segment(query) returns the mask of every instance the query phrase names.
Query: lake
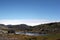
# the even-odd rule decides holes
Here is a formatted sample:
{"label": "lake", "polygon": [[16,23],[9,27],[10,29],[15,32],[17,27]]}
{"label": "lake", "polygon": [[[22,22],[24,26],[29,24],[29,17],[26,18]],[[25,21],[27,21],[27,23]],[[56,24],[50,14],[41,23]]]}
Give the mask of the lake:
{"label": "lake", "polygon": [[48,34],[41,34],[33,32],[16,32],[16,34],[22,34],[32,36],[44,36]]}

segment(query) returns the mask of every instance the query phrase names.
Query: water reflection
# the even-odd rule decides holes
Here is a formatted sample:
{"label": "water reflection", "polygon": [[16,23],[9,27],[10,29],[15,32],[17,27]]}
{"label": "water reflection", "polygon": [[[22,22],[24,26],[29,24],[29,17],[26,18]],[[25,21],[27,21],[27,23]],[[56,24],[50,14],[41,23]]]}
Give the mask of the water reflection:
{"label": "water reflection", "polygon": [[44,36],[48,34],[41,34],[33,32],[16,32],[16,34],[23,34],[33,36]]}

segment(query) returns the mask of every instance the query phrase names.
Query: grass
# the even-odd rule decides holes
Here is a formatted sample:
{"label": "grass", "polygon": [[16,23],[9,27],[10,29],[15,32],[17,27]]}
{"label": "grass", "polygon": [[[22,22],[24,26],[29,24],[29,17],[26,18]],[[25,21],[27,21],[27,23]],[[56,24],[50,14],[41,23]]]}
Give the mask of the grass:
{"label": "grass", "polygon": [[[16,35],[12,35],[6,34],[8,35],[4,34],[0,34],[0,37],[12,38],[14,38],[18,40],[59,40],[60,38],[60,34],[51,34],[47,36],[34,36],[22,35],[14,34]],[[4,35],[4,36],[3,37],[3,35]]]}

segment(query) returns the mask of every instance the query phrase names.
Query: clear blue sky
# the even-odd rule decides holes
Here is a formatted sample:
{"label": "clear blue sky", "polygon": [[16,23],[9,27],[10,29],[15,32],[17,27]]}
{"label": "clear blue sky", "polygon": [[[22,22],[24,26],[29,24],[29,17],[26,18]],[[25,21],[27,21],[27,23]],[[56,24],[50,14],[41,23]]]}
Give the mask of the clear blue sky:
{"label": "clear blue sky", "polygon": [[0,19],[43,19],[56,20],[60,20],[60,0],[0,0]]}

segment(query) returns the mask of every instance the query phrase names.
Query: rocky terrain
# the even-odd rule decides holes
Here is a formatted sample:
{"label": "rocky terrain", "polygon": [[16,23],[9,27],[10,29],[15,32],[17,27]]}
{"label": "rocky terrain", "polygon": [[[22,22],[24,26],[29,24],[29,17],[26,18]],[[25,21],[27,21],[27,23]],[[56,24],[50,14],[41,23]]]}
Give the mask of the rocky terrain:
{"label": "rocky terrain", "polygon": [[34,26],[29,26],[25,24],[15,25],[8,25],[0,24],[0,34],[2,30],[2,32],[8,32],[9,30],[13,32],[13,31],[17,31],[30,32],[37,32],[41,34],[44,33],[48,33],[46,34],[52,33],[50,34],[55,33],[60,33],[60,22],[56,22],[52,23],[42,24]]}
{"label": "rocky terrain", "polygon": [[[8,25],[0,24],[0,40],[60,40],[60,22],[56,22],[52,23],[42,24],[34,26],[30,26],[25,24],[15,25]],[[35,33],[44,34],[48,34],[50,35],[42,36],[31,36],[27,35],[17,34],[14,32],[28,32]]]}

